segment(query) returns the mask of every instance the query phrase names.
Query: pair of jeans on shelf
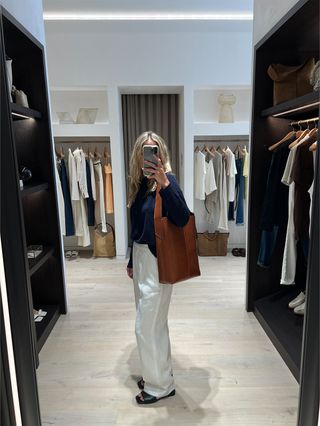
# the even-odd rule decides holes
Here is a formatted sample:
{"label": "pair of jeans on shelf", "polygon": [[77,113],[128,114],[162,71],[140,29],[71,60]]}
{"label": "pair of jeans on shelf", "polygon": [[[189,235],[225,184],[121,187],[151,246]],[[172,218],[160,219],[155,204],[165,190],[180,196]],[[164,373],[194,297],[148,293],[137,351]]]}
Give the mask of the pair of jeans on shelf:
{"label": "pair of jeans on shelf", "polygon": [[234,161],[236,161],[236,165],[237,173],[235,177],[235,185],[236,193],[235,202],[229,202],[228,221],[234,220],[234,212],[236,212],[236,225],[244,225],[244,197],[245,183],[245,179],[243,175],[243,158],[238,158]]}
{"label": "pair of jeans on shelf", "polygon": [[63,194],[65,210],[65,220],[66,236],[71,236],[75,235],[75,228],[72,208],[69,182],[67,174],[66,167],[64,159],[60,159],[58,170]]}

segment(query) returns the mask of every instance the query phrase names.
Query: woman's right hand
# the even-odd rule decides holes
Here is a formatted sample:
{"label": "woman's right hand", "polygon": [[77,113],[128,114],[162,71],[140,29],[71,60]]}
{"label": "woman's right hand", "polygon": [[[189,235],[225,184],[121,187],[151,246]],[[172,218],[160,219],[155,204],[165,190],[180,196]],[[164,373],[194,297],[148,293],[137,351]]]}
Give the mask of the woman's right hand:
{"label": "woman's right hand", "polygon": [[127,274],[129,278],[133,279],[133,268],[131,268],[127,267]]}

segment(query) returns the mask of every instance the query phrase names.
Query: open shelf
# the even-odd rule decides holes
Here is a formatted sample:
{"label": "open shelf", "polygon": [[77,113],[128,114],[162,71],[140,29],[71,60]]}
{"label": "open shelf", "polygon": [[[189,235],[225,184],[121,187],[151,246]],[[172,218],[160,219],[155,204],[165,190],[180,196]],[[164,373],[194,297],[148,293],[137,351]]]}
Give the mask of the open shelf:
{"label": "open shelf", "polygon": [[298,97],[288,101],[272,107],[262,110],[261,115],[262,117],[273,116],[278,116],[284,118],[294,118],[303,114],[312,112],[313,110],[317,115],[319,110],[320,98],[320,91],[315,91],[317,92],[312,92],[300,97]]}
{"label": "open shelf", "polygon": [[60,314],[58,305],[43,305],[39,306],[36,306],[35,309],[41,309],[47,312],[47,314],[41,322],[35,322],[36,333],[37,339],[38,351],[40,352],[50,333],[58,319]]}
{"label": "open shelf", "polygon": [[36,110],[30,108],[24,107],[14,103],[10,103],[11,109],[11,111],[13,119],[16,120],[30,118],[35,118],[39,119],[42,116],[40,112]]}
{"label": "open shelf", "polygon": [[208,122],[194,122],[194,136],[232,136],[249,135],[249,121],[242,121],[244,122],[239,121],[239,122],[228,123]]}
{"label": "open shelf", "polygon": [[299,381],[302,346],[303,325],[304,317],[294,314],[293,310],[288,308],[288,303],[297,296],[299,290],[293,286],[293,288],[283,290],[260,299],[255,302],[255,308],[254,312],[257,318],[272,342],[290,369],[297,381]]}
{"label": "open shelf", "polygon": [[44,190],[48,190],[48,183],[32,183],[30,184],[25,184],[23,188],[22,190],[21,188],[21,194],[24,196],[39,192]]}
{"label": "open shelf", "polygon": [[53,131],[54,137],[106,137],[110,136],[110,128],[109,123],[98,123],[94,124],[53,124]]}
{"label": "open shelf", "polygon": [[28,258],[30,276],[32,276],[54,253],[54,248],[52,247],[44,247],[43,252],[35,258],[29,259]]}

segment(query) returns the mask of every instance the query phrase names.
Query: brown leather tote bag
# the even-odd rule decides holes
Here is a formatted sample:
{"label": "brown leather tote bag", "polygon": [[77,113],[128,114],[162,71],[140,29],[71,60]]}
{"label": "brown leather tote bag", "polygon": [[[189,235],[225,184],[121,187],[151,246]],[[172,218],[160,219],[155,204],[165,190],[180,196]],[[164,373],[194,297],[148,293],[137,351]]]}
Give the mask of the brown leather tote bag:
{"label": "brown leather tote bag", "polygon": [[159,282],[165,284],[172,284],[192,278],[200,275],[196,241],[197,235],[195,224],[195,215],[191,213],[187,224],[183,227],[177,227],[166,217],[162,217],[162,200],[159,191],[159,185],[156,194],[156,200],[154,212],[154,220],[156,241],[157,257],[159,273]]}

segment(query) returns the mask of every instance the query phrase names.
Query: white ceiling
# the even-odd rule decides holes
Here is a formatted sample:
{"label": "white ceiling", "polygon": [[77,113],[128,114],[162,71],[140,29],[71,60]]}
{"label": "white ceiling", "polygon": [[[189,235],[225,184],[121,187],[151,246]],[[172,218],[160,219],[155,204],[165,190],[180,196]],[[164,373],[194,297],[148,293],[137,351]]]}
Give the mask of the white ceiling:
{"label": "white ceiling", "polygon": [[74,19],[84,19],[85,16],[90,19],[98,19],[98,17],[108,19],[200,19],[231,19],[235,20],[240,19],[250,19],[253,12],[253,0],[148,0],[47,0],[43,0],[44,16],[59,19],[59,16],[73,16]]}

